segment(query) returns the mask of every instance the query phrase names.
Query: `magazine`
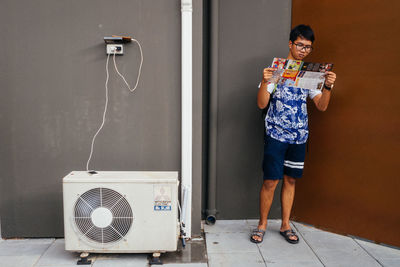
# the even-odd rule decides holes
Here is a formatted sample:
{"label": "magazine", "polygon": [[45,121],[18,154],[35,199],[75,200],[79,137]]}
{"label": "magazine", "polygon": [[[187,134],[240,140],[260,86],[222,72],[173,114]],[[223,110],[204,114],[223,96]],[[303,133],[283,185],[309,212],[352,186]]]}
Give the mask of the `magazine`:
{"label": "magazine", "polygon": [[296,60],[292,60],[281,58],[274,58],[271,67],[277,69],[270,80],[270,83],[280,84],[284,84],[288,86],[292,86],[301,88],[306,89],[311,89],[322,90],[325,80],[325,72],[333,69],[333,63],[317,63],[305,62]]}

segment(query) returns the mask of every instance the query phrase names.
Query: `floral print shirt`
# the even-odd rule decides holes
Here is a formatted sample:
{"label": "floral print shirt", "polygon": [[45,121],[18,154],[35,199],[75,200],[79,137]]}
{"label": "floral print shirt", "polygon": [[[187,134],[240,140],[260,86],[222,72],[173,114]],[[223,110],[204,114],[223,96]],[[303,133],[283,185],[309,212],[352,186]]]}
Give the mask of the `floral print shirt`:
{"label": "floral print shirt", "polygon": [[282,142],[293,144],[302,144],[307,142],[308,135],[309,131],[308,130],[307,97],[313,98],[317,95],[321,93],[319,90],[309,90],[295,87],[293,87],[289,80],[286,84],[270,85],[276,86],[275,90],[271,95],[269,108],[265,120],[266,134],[271,137]]}

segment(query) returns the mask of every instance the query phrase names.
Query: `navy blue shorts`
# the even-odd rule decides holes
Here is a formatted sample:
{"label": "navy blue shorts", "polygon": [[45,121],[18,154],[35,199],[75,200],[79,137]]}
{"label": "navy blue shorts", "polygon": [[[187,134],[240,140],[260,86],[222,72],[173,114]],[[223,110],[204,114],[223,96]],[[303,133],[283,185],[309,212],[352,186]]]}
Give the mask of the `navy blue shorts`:
{"label": "navy blue shorts", "polygon": [[263,170],[264,174],[263,179],[266,180],[275,180],[282,179],[284,174],[291,177],[296,178],[301,178],[303,173],[305,154],[306,148],[306,144],[292,144],[281,142],[266,135],[264,149]]}

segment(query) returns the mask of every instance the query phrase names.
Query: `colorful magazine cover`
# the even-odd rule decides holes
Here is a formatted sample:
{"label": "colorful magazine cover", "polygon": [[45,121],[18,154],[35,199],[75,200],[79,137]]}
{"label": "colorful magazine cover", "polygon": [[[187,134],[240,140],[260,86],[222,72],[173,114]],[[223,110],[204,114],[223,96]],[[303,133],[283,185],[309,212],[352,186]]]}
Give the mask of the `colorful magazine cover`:
{"label": "colorful magazine cover", "polygon": [[322,90],[323,85],[325,80],[325,74],[322,72],[301,71],[300,71],[298,75],[294,84],[294,86],[301,88],[310,89],[315,89]]}
{"label": "colorful magazine cover", "polygon": [[322,72],[331,71],[333,67],[333,64],[331,63],[324,63],[320,64],[320,66],[319,71]]}
{"label": "colorful magazine cover", "polygon": [[274,58],[271,66],[278,69],[274,73],[270,81],[271,83],[280,84],[287,86],[293,86],[305,89],[313,89],[322,90],[325,79],[325,72],[333,69],[333,63],[318,63],[306,62],[294,60],[289,60],[281,58]]}
{"label": "colorful magazine cover", "polygon": [[270,83],[278,84],[279,80],[281,79],[282,75],[285,70],[284,69],[280,69],[278,68],[273,74],[273,75],[270,80]]}
{"label": "colorful magazine cover", "polygon": [[292,70],[300,70],[302,65],[303,61],[293,60],[287,60],[285,69]]}
{"label": "colorful magazine cover", "polygon": [[297,70],[289,69],[285,69],[285,70],[282,75],[283,78],[289,79],[295,81],[297,76],[298,72]]}
{"label": "colorful magazine cover", "polygon": [[282,58],[274,58],[274,59],[271,66],[273,68],[284,69],[285,64],[287,60]]}
{"label": "colorful magazine cover", "polygon": [[318,72],[322,72],[331,71],[333,67],[333,64],[331,63],[318,63],[304,62],[301,68],[301,70],[308,71]]}

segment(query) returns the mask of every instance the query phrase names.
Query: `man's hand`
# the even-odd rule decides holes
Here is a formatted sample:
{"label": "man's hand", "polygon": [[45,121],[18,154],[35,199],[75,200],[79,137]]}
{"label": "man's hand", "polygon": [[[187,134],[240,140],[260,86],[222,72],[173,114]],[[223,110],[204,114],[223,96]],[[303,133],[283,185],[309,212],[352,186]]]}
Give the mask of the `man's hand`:
{"label": "man's hand", "polygon": [[328,71],[327,71],[325,75],[325,84],[327,87],[331,87],[334,83],[336,79],[336,74],[334,72]]}
{"label": "man's hand", "polygon": [[267,83],[269,80],[273,75],[274,71],[276,71],[276,68],[265,68],[263,71],[263,82]]}
{"label": "man's hand", "polygon": [[[318,110],[322,111],[326,111],[327,108],[330,100],[331,95],[330,90],[323,90],[322,94],[319,94],[314,97],[313,100]],[[328,71],[327,71],[325,75],[325,84],[326,86],[331,88],[334,83],[336,79],[336,75],[334,72]]]}

